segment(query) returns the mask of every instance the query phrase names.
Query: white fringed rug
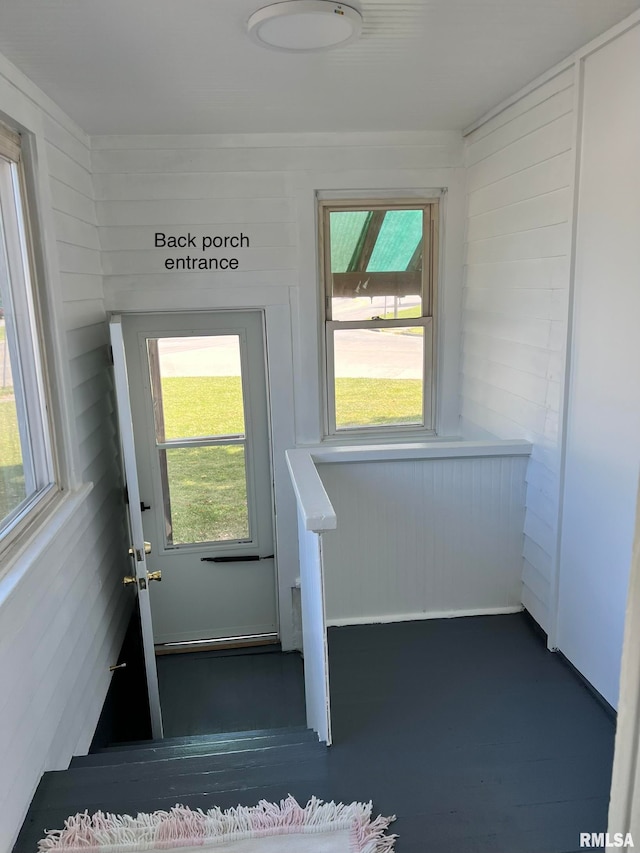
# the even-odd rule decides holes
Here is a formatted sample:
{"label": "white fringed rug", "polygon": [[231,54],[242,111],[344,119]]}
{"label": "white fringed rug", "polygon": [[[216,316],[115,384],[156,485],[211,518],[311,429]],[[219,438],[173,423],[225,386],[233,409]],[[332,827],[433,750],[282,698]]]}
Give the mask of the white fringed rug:
{"label": "white fringed rug", "polygon": [[156,850],[201,853],[343,853],[392,853],[395,837],[384,834],[394,817],[371,819],[372,804],[354,802],[348,805],[322,802],[314,797],[303,807],[290,795],[278,804],[260,800],[257,806],[232,808],[223,811],[217,808],[204,812],[177,805],[170,810],[132,816],[97,813],[90,816],[87,812],[67,818],[64,829],[48,831],[46,838],[39,842],[38,853],[133,853]]}

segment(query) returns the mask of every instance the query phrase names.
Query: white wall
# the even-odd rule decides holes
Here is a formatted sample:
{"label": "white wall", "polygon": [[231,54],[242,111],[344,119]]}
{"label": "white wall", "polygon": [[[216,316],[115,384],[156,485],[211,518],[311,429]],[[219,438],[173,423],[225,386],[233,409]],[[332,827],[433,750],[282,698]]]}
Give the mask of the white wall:
{"label": "white wall", "polygon": [[322,533],[327,616],[328,624],[352,624],[518,611],[521,607],[521,559],[527,449],[522,456],[498,456],[483,458],[456,458],[453,443],[450,458],[397,460],[319,464],[318,469],[337,516],[337,529]]}
{"label": "white wall", "polygon": [[568,406],[566,463],[559,584],[558,646],[612,705],[617,706],[622,638],[633,537],[640,454],[640,168],[640,24],[585,58],[584,71],[576,245],[574,309]]}
{"label": "white wall", "polygon": [[[291,590],[298,572],[295,506],[284,459],[284,449],[298,443],[316,443],[321,439],[319,334],[315,190],[406,190],[447,188],[441,257],[442,269],[440,357],[440,431],[453,433],[457,428],[459,318],[463,212],[462,142],[458,133],[358,133],[350,134],[281,134],[182,136],[102,137],[92,138],[92,163],[105,277],[106,308],[121,311],[170,310],[269,306],[280,311],[281,322],[271,327],[267,311],[267,343],[272,394],[280,399],[271,409],[279,419],[275,437],[286,442],[275,454],[276,495],[280,487],[278,515],[278,557],[281,636],[285,648],[293,642]],[[177,234],[248,234],[251,247],[232,251],[239,260],[239,270],[226,272],[166,271],[163,260],[187,253],[153,248],[155,231]]]}
{"label": "white wall", "polygon": [[561,385],[563,377],[568,305],[574,134],[573,128],[574,72],[571,67],[528,91],[469,135],[466,142],[467,182],[467,234],[462,347],[461,425],[463,437],[526,438],[534,444],[527,480],[522,602],[545,630],[549,630],[549,607],[552,600],[552,564],[555,553],[559,494]]}
{"label": "white wall", "polygon": [[[66,767],[72,754],[87,750],[110,682],[108,666],[116,660],[129,610],[120,581],[124,569],[118,562],[124,546],[121,503],[112,415],[113,402],[108,371],[98,238],[93,200],[87,137],[65,115],[10,64],[0,57],[0,112],[30,132],[35,154],[40,226],[45,252],[44,261],[50,298],[46,314],[53,325],[56,348],[61,362],[57,390],[65,399],[67,413],[64,427],[69,451],[70,482],[76,491],[17,560],[2,567],[0,586],[0,850],[10,850],[42,771]],[[93,489],[79,487],[82,482],[93,482]]]}

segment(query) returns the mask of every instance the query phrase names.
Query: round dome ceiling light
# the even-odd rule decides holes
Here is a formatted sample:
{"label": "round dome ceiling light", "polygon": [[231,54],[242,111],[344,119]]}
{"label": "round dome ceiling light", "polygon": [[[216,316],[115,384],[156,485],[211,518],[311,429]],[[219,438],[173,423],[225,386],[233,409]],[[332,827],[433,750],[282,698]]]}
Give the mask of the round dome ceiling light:
{"label": "round dome ceiling light", "polygon": [[324,50],[350,43],[359,37],[362,25],[362,16],[356,9],[328,0],[286,0],[265,7],[252,14],[247,23],[248,32],[253,41],[263,46],[285,51],[299,52]]}

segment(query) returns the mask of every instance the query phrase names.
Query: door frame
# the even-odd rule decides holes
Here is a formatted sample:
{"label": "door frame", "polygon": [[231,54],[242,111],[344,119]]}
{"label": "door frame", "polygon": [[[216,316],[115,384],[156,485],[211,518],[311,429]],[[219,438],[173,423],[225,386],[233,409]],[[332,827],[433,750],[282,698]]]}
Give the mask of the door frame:
{"label": "door frame", "polygon": [[[109,305],[109,313],[125,315],[141,314],[174,315],[197,312],[220,313],[224,311],[236,312],[255,311],[263,315],[268,417],[270,436],[272,471],[272,488],[274,511],[274,549],[277,556],[276,571],[277,599],[280,640],[283,650],[290,650],[298,647],[293,611],[293,593],[298,575],[297,509],[286,462],[285,451],[295,446],[293,337],[289,288],[275,286],[269,289],[273,291],[273,303],[265,300],[264,289],[260,289],[260,298],[256,298],[257,288],[240,288],[224,293],[213,294],[209,291],[181,294],[164,294],[150,307],[148,294],[126,294],[127,298]],[[180,301],[180,307],[176,308],[174,303]]]}

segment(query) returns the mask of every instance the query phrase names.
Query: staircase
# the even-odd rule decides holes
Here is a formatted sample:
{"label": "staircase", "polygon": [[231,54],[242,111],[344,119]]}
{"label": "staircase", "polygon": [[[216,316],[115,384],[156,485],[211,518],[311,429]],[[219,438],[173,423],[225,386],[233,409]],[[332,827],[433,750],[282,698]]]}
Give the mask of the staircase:
{"label": "staircase", "polygon": [[315,733],[301,726],[288,728],[154,740],[107,747],[89,755],[72,758],[69,770],[44,773],[12,853],[35,853],[38,840],[44,837],[45,829],[61,828],[69,815],[87,810],[134,814],[169,808],[177,803],[204,810],[217,806],[253,805],[261,799],[276,801],[290,793],[304,802],[314,793],[322,795],[326,782],[326,747],[318,741]]}

